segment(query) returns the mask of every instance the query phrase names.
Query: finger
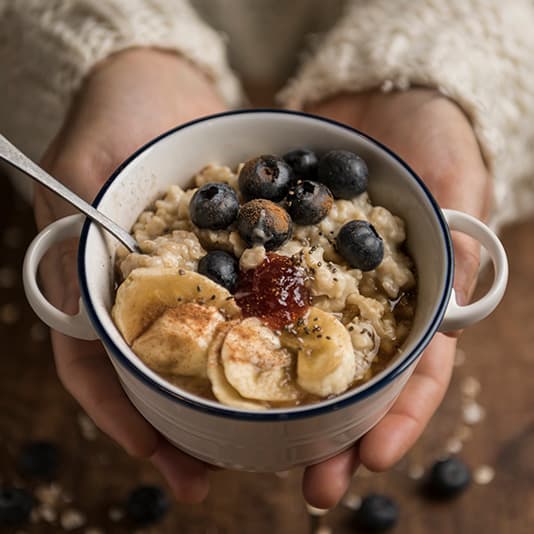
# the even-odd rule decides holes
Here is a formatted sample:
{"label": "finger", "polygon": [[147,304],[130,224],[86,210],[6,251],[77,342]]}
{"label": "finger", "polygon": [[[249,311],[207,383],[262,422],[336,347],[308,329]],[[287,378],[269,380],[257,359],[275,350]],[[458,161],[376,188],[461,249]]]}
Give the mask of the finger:
{"label": "finger", "polygon": [[151,457],[158,445],[158,434],[139,413],[130,402],[123,391],[113,367],[99,343],[76,340],[54,332],[52,336],[53,349],[56,355],[56,364],[58,375],[66,388],[78,402],[99,428],[115,440],[133,456],[146,458]]}
{"label": "finger", "polygon": [[460,305],[465,305],[468,303],[477,283],[480,265],[480,246],[479,242],[468,236],[457,232],[453,232],[453,236],[455,260],[455,267],[454,286],[457,300]]}
{"label": "finger", "polygon": [[161,438],[157,448],[151,458],[152,462],[163,475],[176,498],[179,502],[186,503],[198,503],[204,500],[208,494],[210,485],[207,466],[202,462],[187,455],[172,445],[163,438]]}
{"label": "finger", "polygon": [[307,467],[304,473],[302,484],[304,498],[311,505],[318,508],[326,509],[334,507],[348,489],[354,474],[359,464],[358,447],[354,446],[330,459],[315,465]]}
{"label": "finger", "polygon": [[361,463],[373,471],[383,471],[388,469],[403,457],[406,452],[410,449],[422,433],[444,396],[452,373],[456,343],[456,339],[441,334],[437,334],[424,353],[413,374],[388,413],[374,428],[363,437],[360,443],[359,453]]}

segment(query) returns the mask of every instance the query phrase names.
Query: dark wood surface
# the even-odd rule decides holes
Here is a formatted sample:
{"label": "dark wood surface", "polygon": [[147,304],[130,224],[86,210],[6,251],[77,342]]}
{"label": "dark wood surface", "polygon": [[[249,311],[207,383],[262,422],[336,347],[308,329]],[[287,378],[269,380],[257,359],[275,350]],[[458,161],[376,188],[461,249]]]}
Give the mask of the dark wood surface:
{"label": "dark wood surface", "polygon": [[[534,322],[534,220],[508,228],[503,234],[511,265],[510,283],[504,302],[492,316],[480,324],[467,330],[461,340],[457,366],[447,397],[422,438],[405,460],[388,473],[375,475],[364,471],[355,478],[351,490],[351,498],[373,492],[387,493],[398,502],[402,515],[394,534],[474,534],[481,532],[496,534],[523,534],[534,532],[534,440],[533,402]],[[131,459],[104,435],[82,429],[83,415],[76,403],[63,389],[56,376],[47,331],[31,311],[24,298],[20,276],[23,254],[34,232],[31,209],[10,190],[1,197],[0,223],[0,310],[1,359],[0,366],[0,481],[5,484],[19,484],[43,497],[43,484],[27,481],[17,475],[14,463],[21,445],[29,439],[47,439],[58,443],[62,452],[62,462],[57,484],[67,501],[50,506],[48,520],[41,518],[19,530],[28,533],[55,533],[64,531],[60,521],[61,512],[71,508],[85,515],[84,526],[72,532],[86,532],[89,527],[100,528],[95,532],[118,533],[141,532],[125,520],[114,517],[131,488],[143,482],[163,484],[161,478],[148,463]],[[212,492],[204,504],[193,506],[175,505],[162,522],[142,532],[202,534],[296,534],[309,532],[309,520],[300,492],[300,471],[279,475],[226,472],[212,473]],[[459,446],[452,438],[463,431],[463,447],[457,454],[481,477],[480,466],[486,465],[495,471],[494,479],[488,484],[474,484],[456,500],[446,503],[429,502],[420,496],[415,478],[421,467],[427,468],[447,447]],[[354,512],[342,504],[321,519],[324,533],[343,534],[356,531],[351,521]],[[472,377],[481,385],[475,399],[486,415],[480,422],[467,427],[472,433],[468,437],[463,420],[467,398],[477,392]]]}

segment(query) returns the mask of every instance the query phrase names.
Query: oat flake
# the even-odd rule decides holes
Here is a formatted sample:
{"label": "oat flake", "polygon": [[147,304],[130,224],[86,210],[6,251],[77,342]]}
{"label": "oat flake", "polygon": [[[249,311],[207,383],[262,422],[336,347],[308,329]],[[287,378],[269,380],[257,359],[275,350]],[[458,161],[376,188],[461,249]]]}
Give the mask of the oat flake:
{"label": "oat flake", "polygon": [[478,423],[485,418],[485,411],[482,406],[474,401],[470,401],[463,408],[463,419],[466,424],[472,425]]}
{"label": "oat flake", "polygon": [[49,523],[53,523],[57,518],[57,513],[55,509],[50,506],[46,504],[44,504],[39,507],[39,514],[41,518],[45,521]]}
{"label": "oat flake", "polygon": [[78,413],[78,422],[80,429],[82,435],[86,440],[91,441],[95,440],[98,434],[97,428],[91,419],[84,413]]}
{"label": "oat flake", "polygon": [[464,364],[466,359],[466,355],[464,350],[458,348],[456,351],[455,355],[454,366],[458,367]]}
{"label": "oat flake", "polygon": [[333,532],[331,527],[324,525],[322,525],[315,530],[315,534],[332,534],[332,532]]}
{"label": "oat flake", "polygon": [[84,515],[80,512],[74,509],[68,509],[61,513],[60,521],[61,525],[64,530],[73,530],[80,527],[84,525],[86,520]]}
{"label": "oat flake", "polygon": [[417,480],[421,479],[424,475],[425,471],[423,466],[419,464],[414,464],[409,468],[408,475],[412,480]]}
{"label": "oat flake", "polygon": [[349,509],[354,511],[359,509],[361,505],[362,499],[359,495],[352,493],[348,493],[342,500],[342,504]]}
{"label": "oat flake", "polygon": [[446,451],[452,454],[456,454],[456,453],[460,452],[463,447],[463,444],[461,440],[455,437],[451,437],[453,438],[448,439],[445,447]]}
{"label": "oat flake", "polygon": [[476,483],[480,485],[485,485],[490,483],[494,479],[495,473],[494,469],[490,466],[486,465],[481,465],[475,470],[473,474],[473,478]]}
{"label": "oat flake", "polygon": [[122,509],[115,507],[109,509],[108,514],[109,519],[114,522],[119,522],[124,516],[124,512]]}
{"label": "oat flake", "polygon": [[461,387],[462,392],[465,396],[473,398],[477,396],[480,391],[481,387],[480,382],[475,378],[471,376],[467,376],[463,381]]}

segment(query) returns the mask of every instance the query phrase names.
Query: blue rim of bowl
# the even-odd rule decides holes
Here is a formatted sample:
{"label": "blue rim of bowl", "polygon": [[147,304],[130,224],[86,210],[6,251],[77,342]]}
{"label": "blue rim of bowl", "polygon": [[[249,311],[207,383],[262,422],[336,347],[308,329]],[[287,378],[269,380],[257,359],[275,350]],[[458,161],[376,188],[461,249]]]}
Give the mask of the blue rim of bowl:
{"label": "blue rim of bowl", "polygon": [[323,122],[349,131],[363,137],[383,150],[406,170],[422,189],[433,208],[442,230],[448,259],[445,281],[445,291],[435,313],[425,333],[414,348],[396,365],[376,382],[355,393],[336,402],[311,404],[308,408],[298,407],[298,411],[294,411],[290,408],[286,411],[238,411],[223,405],[216,407],[182,397],[153,380],[142,372],[134,363],[121,352],[103,326],[90,300],[85,267],[85,252],[89,229],[93,223],[90,219],[86,219],[81,233],[77,260],[81,294],[88,316],[96,332],[101,340],[119,362],[147,386],[158,391],[169,399],[194,409],[217,416],[235,419],[261,421],[291,420],[309,417],[340,409],[363,399],[383,388],[404,372],[419,356],[435,334],[444,316],[452,289],[454,260],[452,242],[448,226],[438,204],[422,180],[404,161],[387,147],[369,135],[347,125],[327,118],[299,111],[260,108],[260,109],[237,110],[210,115],[188,122],[161,134],[138,149],[117,168],[105,183],[93,201],[93,206],[97,208],[107,190],[121,172],[126,167],[151,146],[174,133],[197,124],[223,117],[247,114],[275,114],[292,115]]}

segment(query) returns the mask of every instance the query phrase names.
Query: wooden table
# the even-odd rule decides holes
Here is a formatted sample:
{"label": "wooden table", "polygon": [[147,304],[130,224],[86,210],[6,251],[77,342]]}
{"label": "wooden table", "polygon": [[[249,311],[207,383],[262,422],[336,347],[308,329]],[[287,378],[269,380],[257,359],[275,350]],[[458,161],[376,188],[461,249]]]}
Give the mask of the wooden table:
{"label": "wooden table", "polygon": [[[466,332],[461,340],[455,374],[447,397],[422,438],[405,460],[388,473],[375,475],[364,471],[355,478],[351,490],[352,499],[370,492],[384,492],[400,503],[401,520],[393,532],[397,534],[475,534],[481,531],[496,534],[525,534],[534,530],[534,423],[532,414],[534,385],[534,325],[531,318],[534,314],[534,220],[507,229],[502,235],[511,261],[510,285],[503,303],[491,317]],[[62,465],[57,485],[70,502],[51,507],[45,514],[50,521],[54,514],[71,507],[85,516],[84,526],[73,532],[85,532],[86,527],[97,527],[108,534],[137,532],[125,519],[119,519],[121,503],[132,488],[141,483],[163,484],[161,478],[148,463],[131,459],[104,435],[92,429],[75,402],[64,390],[56,377],[47,331],[26,304],[20,278],[23,254],[34,232],[31,209],[11,191],[1,198],[0,222],[0,329],[2,352],[0,370],[0,481],[9,484],[18,483],[46,497],[46,488],[20,479],[13,465],[21,444],[30,439],[46,439],[61,443]],[[300,472],[277,475],[219,472],[212,475],[212,492],[205,503],[195,506],[175,505],[162,523],[141,532],[203,534],[296,534],[309,532],[308,516],[300,493]],[[446,503],[431,503],[419,496],[417,475],[447,448],[460,448],[459,455],[480,476],[496,471],[494,479],[488,484],[473,484],[459,499]],[[335,534],[356,532],[351,522],[353,512],[345,506],[339,506],[320,521]],[[470,394],[486,414],[484,420],[466,428],[461,419]],[[49,523],[43,518],[19,531],[42,534],[63,532],[58,517]],[[490,466],[490,471],[476,471],[482,465]],[[453,438],[459,431],[464,441]],[[477,380],[482,387],[476,396]]]}

